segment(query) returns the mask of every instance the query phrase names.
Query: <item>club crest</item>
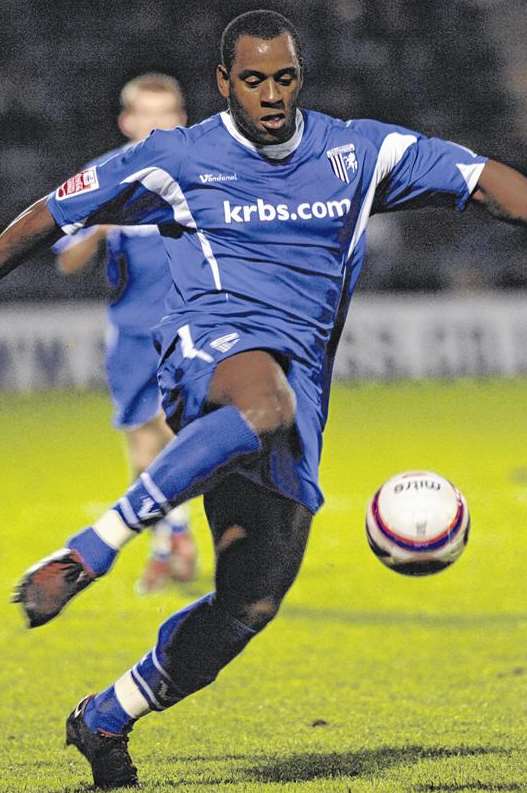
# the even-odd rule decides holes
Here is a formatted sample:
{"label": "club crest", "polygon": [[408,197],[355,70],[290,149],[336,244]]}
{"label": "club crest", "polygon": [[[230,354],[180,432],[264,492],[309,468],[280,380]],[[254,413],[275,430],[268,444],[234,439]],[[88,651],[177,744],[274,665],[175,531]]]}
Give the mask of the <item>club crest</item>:
{"label": "club crest", "polygon": [[356,173],[358,169],[358,164],[356,156],[354,144],[347,144],[328,150],[326,153],[334,173],[342,182],[349,183]]}

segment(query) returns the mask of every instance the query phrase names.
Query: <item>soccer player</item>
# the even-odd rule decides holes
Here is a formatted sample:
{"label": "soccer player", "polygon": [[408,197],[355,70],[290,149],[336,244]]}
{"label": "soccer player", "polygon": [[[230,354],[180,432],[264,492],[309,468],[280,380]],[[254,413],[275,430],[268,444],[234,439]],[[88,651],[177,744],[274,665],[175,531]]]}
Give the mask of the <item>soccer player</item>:
{"label": "soccer player", "polygon": [[96,784],[109,787],[136,783],[137,775],[127,748],[127,735],[136,721],[151,711],[163,711],[208,684],[275,616],[300,567],[313,515],[323,503],[317,477],[332,360],[339,328],[363,262],[367,221],[372,213],[440,203],[463,210],[470,200],[511,221],[527,222],[527,180],[517,172],[456,145],[389,124],[360,120],[347,122],[297,108],[303,75],[301,47],[293,25],[278,13],[254,10],[232,20],[223,33],[216,83],[229,109],[189,129],[155,132],[132,149],[66,181],[50,199],[42,199],[11,224],[0,240],[0,273],[6,273],[38,244],[78,228],[101,223],[159,223],[175,277],[159,336],[161,358],[159,374],[165,412],[177,436],[115,505],[93,525],[68,539],[67,546],[26,573],[18,595],[33,625],[53,618],[74,594],[109,569],[120,545],[132,534],[191,496],[202,493],[216,548],[215,591],[171,616],[161,625],[155,646],[105,691],[83,699],[67,720],[67,739],[89,760]]}
{"label": "soccer player", "polygon": [[[108,325],[106,337],[106,367],[108,383],[115,409],[114,424],[125,433],[130,465],[134,478],[142,473],[173,436],[162,415],[157,377],[158,356],[153,345],[152,330],[163,317],[166,296],[172,283],[165,248],[156,226],[120,227],[100,225],[63,237],[54,247],[60,269],[67,274],[78,272],[93,262],[103,249],[106,258],[107,278],[114,294],[108,308]],[[130,80],[120,93],[121,111],[118,119],[119,131],[134,144],[155,128],[166,129],[187,125],[187,117],[183,93],[177,79],[165,74],[148,73]],[[189,509],[181,504],[152,526],[151,554],[136,589],[142,593],[157,591],[171,580],[190,581],[195,576],[196,550],[189,528]],[[114,155],[124,153],[130,144],[90,161],[87,168],[95,167]]]}

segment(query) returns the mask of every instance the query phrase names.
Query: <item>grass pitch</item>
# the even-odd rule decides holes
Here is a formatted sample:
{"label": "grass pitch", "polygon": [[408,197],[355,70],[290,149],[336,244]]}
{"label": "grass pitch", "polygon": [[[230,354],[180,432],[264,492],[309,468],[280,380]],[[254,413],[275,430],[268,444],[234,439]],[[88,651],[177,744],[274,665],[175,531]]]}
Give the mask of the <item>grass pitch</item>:
{"label": "grass pitch", "polygon": [[[327,503],[316,520],[304,567],[277,620],[209,687],[165,714],[146,717],[131,735],[131,750],[145,791],[203,793],[225,790],[231,793],[413,793],[473,791],[527,791],[526,720],[527,658],[527,614],[525,586],[527,567],[527,381],[335,387],[321,470]],[[146,536],[125,550],[112,574],[79,596],[61,617],[45,627],[27,632],[16,607],[6,605],[13,582],[30,563],[60,546],[66,536],[93,518],[123,490],[127,477],[119,436],[108,427],[110,409],[105,395],[53,394],[24,397],[0,395],[2,505],[0,547],[3,565],[0,593],[1,609],[0,792],[77,793],[91,789],[89,766],[73,749],[63,749],[64,718],[82,694],[105,687],[151,646],[162,618],[211,586],[212,557],[206,525],[198,502],[193,511],[200,548],[202,574],[193,591],[175,590],[140,599],[131,589],[145,559]],[[405,579],[385,569],[368,550],[363,531],[364,505],[376,486],[397,471],[415,468],[432,468],[452,479],[466,494],[472,514],[473,532],[467,551],[451,569],[427,579]]]}

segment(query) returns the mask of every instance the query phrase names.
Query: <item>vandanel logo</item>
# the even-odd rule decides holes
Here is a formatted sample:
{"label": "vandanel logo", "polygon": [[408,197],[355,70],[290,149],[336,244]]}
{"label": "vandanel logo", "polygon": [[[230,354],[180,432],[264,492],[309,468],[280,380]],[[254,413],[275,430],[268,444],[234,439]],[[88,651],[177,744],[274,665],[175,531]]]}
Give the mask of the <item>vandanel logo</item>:
{"label": "vandanel logo", "polygon": [[237,174],[220,174],[204,173],[199,175],[202,184],[229,182],[237,181]]}

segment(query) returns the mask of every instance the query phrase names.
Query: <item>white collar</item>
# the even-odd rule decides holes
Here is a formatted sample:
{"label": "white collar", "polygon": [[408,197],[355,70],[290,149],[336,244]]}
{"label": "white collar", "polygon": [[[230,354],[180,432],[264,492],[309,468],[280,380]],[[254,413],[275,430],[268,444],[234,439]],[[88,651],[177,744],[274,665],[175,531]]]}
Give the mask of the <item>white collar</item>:
{"label": "white collar", "polygon": [[221,112],[220,116],[226,129],[232,137],[245,147],[253,151],[260,153],[270,159],[284,159],[294,152],[300,144],[303,136],[304,126],[304,120],[301,112],[298,108],[296,111],[296,130],[292,137],[287,141],[281,144],[259,145],[252,142],[241,133],[236,126],[229,112],[225,111]]}

